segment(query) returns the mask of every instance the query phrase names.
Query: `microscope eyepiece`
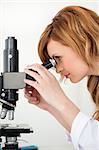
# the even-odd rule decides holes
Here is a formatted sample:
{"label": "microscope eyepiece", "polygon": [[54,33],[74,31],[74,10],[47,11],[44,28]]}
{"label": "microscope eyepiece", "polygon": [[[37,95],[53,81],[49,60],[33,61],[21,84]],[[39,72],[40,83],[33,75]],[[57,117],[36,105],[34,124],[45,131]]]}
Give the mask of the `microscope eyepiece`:
{"label": "microscope eyepiece", "polygon": [[50,69],[51,67],[55,67],[56,63],[54,59],[50,59],[45,62],[47,63],[42,64],[45,68]]}
{"label": "microscope eyepiece", "polygon": [[[50,59],[46,61],[47,62],[42,64],[45,68],[50,69],[51,67],[55,67],[56,63],[54,59]],[[26,79],[32,80],[35,81],[35,79],[29,75],[27,73],[26,75]],[[31,69],[30,70],[35,72],[37,72]]]}

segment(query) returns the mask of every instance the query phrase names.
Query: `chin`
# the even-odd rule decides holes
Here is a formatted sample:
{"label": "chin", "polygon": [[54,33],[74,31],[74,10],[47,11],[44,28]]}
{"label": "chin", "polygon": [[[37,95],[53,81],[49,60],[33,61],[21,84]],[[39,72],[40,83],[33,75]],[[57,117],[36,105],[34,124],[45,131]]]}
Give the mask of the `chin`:
{"label": "chin", "polygon": [[76,83],[80,82],[83,78],[70,78],[70,80],[72,83]]}
{"label": "chin", "polygon": [[80,81],[72,80],[71,79],[69,80],[73,83],[78,83]]}

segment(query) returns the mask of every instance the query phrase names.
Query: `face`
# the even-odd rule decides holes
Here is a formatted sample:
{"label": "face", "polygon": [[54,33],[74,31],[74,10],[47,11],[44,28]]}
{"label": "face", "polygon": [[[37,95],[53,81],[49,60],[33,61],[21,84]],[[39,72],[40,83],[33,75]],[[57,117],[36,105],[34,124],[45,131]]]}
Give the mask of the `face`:
{"label": "face", "polygon": [[89,69],[87,64],[79,57],[77,53],[76,53],[69,47],[65,46],[58,42],[51,39],[48,44],[47,46],[47,50],[50,57],[55,59],[56,63],[56,69],[57,73],[61,73],[65,78],[68,78],[72,81],[70,82],[76,83],[80,81],[82,79],[87,75],[88,75],[88,71]]}

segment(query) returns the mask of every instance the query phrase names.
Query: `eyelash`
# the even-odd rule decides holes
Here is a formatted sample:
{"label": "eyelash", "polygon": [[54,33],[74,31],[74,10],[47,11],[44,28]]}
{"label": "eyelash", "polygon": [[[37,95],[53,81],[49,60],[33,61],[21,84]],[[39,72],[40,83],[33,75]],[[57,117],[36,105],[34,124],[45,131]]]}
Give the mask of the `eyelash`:
{"label": "eyelash", "polygon": [[56,64],[60,62],[61,61],[61,57],[59,56],[54,56],[53,59],[55,60]]}

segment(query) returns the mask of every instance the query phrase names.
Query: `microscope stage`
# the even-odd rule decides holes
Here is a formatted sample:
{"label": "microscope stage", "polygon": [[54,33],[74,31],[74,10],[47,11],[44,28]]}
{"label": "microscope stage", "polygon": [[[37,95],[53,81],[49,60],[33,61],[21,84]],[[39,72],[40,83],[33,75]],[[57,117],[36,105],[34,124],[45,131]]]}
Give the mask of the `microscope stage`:
{"label": "microscope stage", "polygon": [[31,129],[28,125],[24,124],[14,124],[16,125],[12,124],[14,125],[10,124],[1,124],[0,127],[0,136],[12,136],[10,137],[15,136],[20,136],[21,133],[33,133],[32,127]]}

